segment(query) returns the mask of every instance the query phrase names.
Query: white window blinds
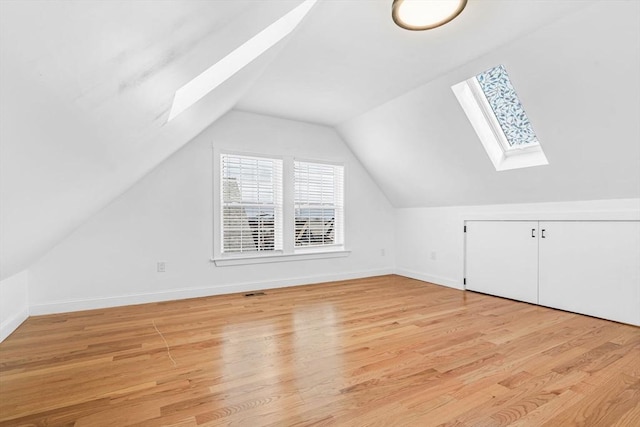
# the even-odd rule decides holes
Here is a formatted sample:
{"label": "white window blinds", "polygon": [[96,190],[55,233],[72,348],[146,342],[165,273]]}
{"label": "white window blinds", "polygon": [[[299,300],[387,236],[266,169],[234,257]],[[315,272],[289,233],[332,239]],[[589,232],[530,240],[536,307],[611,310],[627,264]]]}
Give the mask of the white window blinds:
{"label": "white window blinds", "polygon": [[239,253],[261,251],[273,251],[282,250],[282,161],[278,159],[222,154],[220,158],[221,164],[221,211],[222,253]]}
{"label": "white window blinds", "polygon": [[344,220],[343,197],[343,166],[310,162],[294,161],[294,201],[295,223],[295,248],[337,245],[343,245],[343,228]]}

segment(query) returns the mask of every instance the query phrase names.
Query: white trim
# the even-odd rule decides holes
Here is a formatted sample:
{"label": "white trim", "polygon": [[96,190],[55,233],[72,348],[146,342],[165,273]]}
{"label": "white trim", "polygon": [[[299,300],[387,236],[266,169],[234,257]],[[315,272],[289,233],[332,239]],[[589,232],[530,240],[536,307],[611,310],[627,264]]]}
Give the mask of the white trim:
{"label": "white trim", "polygon": [[559,212],[503,212],[481,213],[466,213],[461,216],[461,221],[480,221],[484,220],[498,221],[502,220],[507,221],[511,220],[528,221],[636,221],[640,220],[640,210],[633,209],[627,210],[582,210]]}
{"label": "white trim", "polygon": [[347,250],[338,250],[334,251],[311,252],[287,254],[283,253],[270,255],[240,256],[233,256],[216,258],[209,260],[212,262],[218,267],[268,263],[284,262],[305,260],[330,258],[347,257],[352,252]]}
{"label": "white trim", "polygon": [[461,290],[465,290],[462,284],[462,280],[457,280],[423,273],[401,268],[395,269],[395,274],[406,277],[434,284],[452,288]]}
{"label": "white trim", "polygon": [[4,341],[7,337],[17,329],[24,321],[28,319],[30,312],[29,307],[26,307],[11,317],[0,324],[0,342]]}
{"label": "white trim", "polygon": [[282,194],[283,230],[282,234],[283,240],[283,254],[289,254],[294,253],[295,245],[295,227],[294,182],[295,173],[294,170],[294,156],[287,156],[283,159],[282,188]]}
{"label": "white trim", "polygon": [[272,289],[295,286],[308,285],[328,282],[348,280],[393,274],[393,269],[379,269],[318,276],[310,276],[271,281],[257,282],[247,282],[229,285],[190,288],[169,290],[152,293],[142,293],[98,298],[65,300],[31,305],[30,311],[31,315],[39,315],[97,309],[184,299],[251,291]]}
{"label": "white trim", "polygon": [[304,157],[292,156],[293,162],[315,163],[327,165],[332,166],[340,166],[344,167],[346,163],[342,160],[331,160],[319,158],[310,158]]}

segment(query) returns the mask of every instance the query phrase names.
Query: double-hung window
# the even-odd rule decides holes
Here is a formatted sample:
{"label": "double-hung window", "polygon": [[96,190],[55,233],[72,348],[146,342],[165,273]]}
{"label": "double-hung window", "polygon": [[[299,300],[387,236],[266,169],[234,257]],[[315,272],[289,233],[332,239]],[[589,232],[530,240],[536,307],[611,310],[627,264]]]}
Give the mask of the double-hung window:
{"label": "double-hung window", "polygon": [[269,262],[344,256],[349,253],[344,248],[344,165],[325,162],[295,160],[291,155],[278,158],[219,152],[219,169],[216,174],[216,211],[214,261],[218,265],[240,265],[244,263]]}
{"label": "double-hung window", "polygon": [[294,240],[295,248],[338,246],[343,244],[343,166],[339,165],[300,161],[294,161],[294,198],[295,234]]}
{"label": "double-hung window", "polygon": [[282,208],[282,160],[277,159],[238,155],[222,154],[220,158],[221,182],[221,217],[222,253],[247,253],[267,251],[273,252],[282,250],[283,243]]}

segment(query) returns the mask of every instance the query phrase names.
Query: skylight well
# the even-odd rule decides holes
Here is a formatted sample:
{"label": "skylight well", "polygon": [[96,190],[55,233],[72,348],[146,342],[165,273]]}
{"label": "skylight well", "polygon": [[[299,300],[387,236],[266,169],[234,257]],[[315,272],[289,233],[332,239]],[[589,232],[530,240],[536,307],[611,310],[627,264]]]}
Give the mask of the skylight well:
{"label": "skylight well", "polygon": [[168,120],[170,121],[183,112],[227,80],[293,31],[312,8],[317,0],[306,0],[298,6],[237,48],[229,54],[176,91]]}
{"label": "skylight well", "polygon": [[497,171],[528,167],[549,164],[536,135],[503,65],[499,65],[451,87],[482,143]]}

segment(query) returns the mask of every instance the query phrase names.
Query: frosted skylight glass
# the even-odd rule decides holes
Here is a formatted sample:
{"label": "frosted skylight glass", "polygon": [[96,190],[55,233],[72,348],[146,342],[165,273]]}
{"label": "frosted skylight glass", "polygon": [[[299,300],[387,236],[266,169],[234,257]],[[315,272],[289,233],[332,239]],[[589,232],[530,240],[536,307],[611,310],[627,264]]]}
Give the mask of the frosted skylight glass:
{"label": "frosted skylight glass", "polygon": [[476,75],[476,78],[510,146],[516,148],[527,146],[539,143],[527,116],[511,82],[504,66],[500,65]]}
{"label": "frosted skylight glass", "polygon": [[243,68],[294,30],[318,0],[306,0],[298,6],[266,28],[180,88],[175,94],[168,121],[170,121],[234,75]]}

